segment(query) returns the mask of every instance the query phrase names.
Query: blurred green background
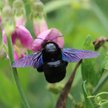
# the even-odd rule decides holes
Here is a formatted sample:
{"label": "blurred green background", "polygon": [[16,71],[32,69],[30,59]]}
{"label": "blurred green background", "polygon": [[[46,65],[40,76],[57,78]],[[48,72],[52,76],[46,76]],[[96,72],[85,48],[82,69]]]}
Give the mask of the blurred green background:
{"label": "blurred green background", "polygon": [[[93,41],[94,40],[99,37],[103,36],[107,37],[108,35],[108,0],[43,0],[41,1],[45,4],[46,18],[49,28],[50,28],[54,27],[58,29],[63,33],[65,41],[65,47],[69,47],[78,49],[82,49],[84,48],[84,44],[87,37],[88,36],[92,36],[90,37]],[[26,96],[30,104],[31,108],[54,108],[59,95],[59,88],[61,91],[62,85],[64,85],[65,84],[69,77],[76,63],[72,63],[68,65],[67,70],[67,74],[64,80],[57,84],[53,85],[49,85],[46,81],[44,77],[43,73],[38,73],[35,69],[31,68],[26,68],[18,69],[18,72],[20,80]],[[9,62],[6,58],[6,56],[1,56],[0,59],[0,108],[24,108],[22,101],[20,97],[14,81]],[[74,97],[76,103],[83,104],[84,102],[84,97],[82,87],[83,80],[82,79],[81,71],[81,67],[80,67],[77,72],[71,91],[70,95]],[[32,35],[34,35],[32,25],[32,21],[28,21],[26,25],[29,30],[31,31]],[[24,0],[24,4],[27,10],[28,15],[30,15],[29,10],[32,6],[30,8],[29,4],[29,0]],[[74,104],[73,106],[72,101],[69,97],[67,103],[67,108],[74,108]],[[108,80],[100,90],[101,91],[108,91]],[[108,108],[108,104],[106,104],[99,107],[100,108]],[[10,0],[10,3],[14,2],[12,1],[14,0]],[[80,108],[76,106],[75,108]],[[101,62],[102,58],[99,62]],[[93,73],[91,72],[92,73],[87,73],[89,74]],[[88,68],[90,67],[85,67]],[[91,108],[93,107],[88,107]]]}

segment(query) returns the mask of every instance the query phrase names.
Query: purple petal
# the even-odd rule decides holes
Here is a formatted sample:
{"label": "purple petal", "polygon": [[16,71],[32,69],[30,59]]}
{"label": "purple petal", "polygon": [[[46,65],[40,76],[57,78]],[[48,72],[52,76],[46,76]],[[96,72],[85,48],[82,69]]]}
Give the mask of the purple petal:
{"label": "purple petal", "polygon": [[14,51],[14,60],[18,60],[19,59],[18,55],[16,51]]}
{"label": "purple petal", "polygon": [[45,41],[48,42],[46,41],[51,41],[57,43],[61,49],[62,47],[63,49],[64,41],[64,37],[63,39],[62,35],[57,29],[53,28],[48,30],[47,30],[41,33],[39,34],[41,35],[38,35],[37,39],[34,40],[32,49],[35,51],[41,50],[42,46],[42,45]]}
{"label": "purple petal", "polygon": [[58,44],[60,48],[63,48],[64,44],[64,40],[63,36],[61,32],[55,28],[52,28],[51,30],[50,28],[50,32],[46,38],[46,40],[50,40]]}
{"label": "purple petal", "polygon": [[18,51],[14,50],[14,60],[18,60],[19,58],[23,58],[25,56],[24,52],[19,52],[18,54]]}
{"label": "purple petal", "polygon": [[25,48],[31,49],[32,48],[32,44],[33,40],[31,35],[29,31],[23,26],[19,25],[21,26],[16,26],[16,28],[12,35],[12,41],[14,45],[16,41],[16,39],[18,39]]}
{"label": "purple petal", "polygon": [[43,40],[36,38],[38,39],[35,39],[32,46],[32,50],[35,51],[40,51],[42,47],[42,43],[45,42]]}

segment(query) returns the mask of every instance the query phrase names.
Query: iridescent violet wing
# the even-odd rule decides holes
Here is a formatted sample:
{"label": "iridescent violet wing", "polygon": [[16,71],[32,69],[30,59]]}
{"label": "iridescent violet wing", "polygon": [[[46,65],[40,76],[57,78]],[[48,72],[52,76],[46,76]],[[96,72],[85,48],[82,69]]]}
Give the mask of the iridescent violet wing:
{"label": "iridescent violet wing", "polygon": [[62,58],[64,61],[71,62],[77,62],[81,60],[81,59],[94,58],[98,56],[99,54],[96,52],[91,51],[87,50],[81,50],[69,48],[66,48],[62,49]]}
{"label": "iridescent violet wing", "polygon": [[13,65],[11,66],[14,67],[18,68],[21,67],[26,67],[31,66],[35,68],[36,68],[40,67],[43,63],[42,56],[41,52],[36,52],[36,53],[28,55],[18,60],[14,61]]}

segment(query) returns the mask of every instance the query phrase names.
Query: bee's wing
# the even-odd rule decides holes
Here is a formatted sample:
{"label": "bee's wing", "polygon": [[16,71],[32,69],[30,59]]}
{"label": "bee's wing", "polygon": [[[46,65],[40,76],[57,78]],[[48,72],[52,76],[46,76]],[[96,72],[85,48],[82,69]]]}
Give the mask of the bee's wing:
{"label": "bee's wing", "polygon": [[62,58],[64,61],[71,62],[77,62],[81,60],[82,59],[90,58],[94,58],[99,55],[97,52],[95,52],[87,50],[80,50],[69,48],[66,48],[62,49]]}
{"label": "bee's wing", "polygon": [[36,52],[36,53],[28,55],[20,59],[15,61],[12,66],[13,67],[18,67],[16,68],[21,67],[26,67],[31,66],[35,68],[36,68],[40,67],[43,63],[42,56],[41,52]]}

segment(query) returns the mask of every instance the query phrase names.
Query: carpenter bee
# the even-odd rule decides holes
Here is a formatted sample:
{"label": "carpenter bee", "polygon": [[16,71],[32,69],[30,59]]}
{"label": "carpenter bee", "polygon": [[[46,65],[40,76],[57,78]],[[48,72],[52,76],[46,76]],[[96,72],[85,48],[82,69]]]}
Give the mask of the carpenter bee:
{"label": "carpenter bee", "polygon": [[58,44],[52,41],[46,41],[42,46],[42,47],[41,51],[38,51],[32,54],[26,56],[18,60],[13,63],[13,67],[18,67],[16,68],[23,67],[31,66],[35,68],[36,68],[38,72],[44,72],[45,77],[48,82],[51,83],[55,83],[61,81],[65,76],[66,72],[66,68],[69,62],[77,62],[81,60],[81,59],[92,58],[96,57],[99,54],[96,52],[85,50],[80,50],[69,48],[61,48],[57,45]]}

